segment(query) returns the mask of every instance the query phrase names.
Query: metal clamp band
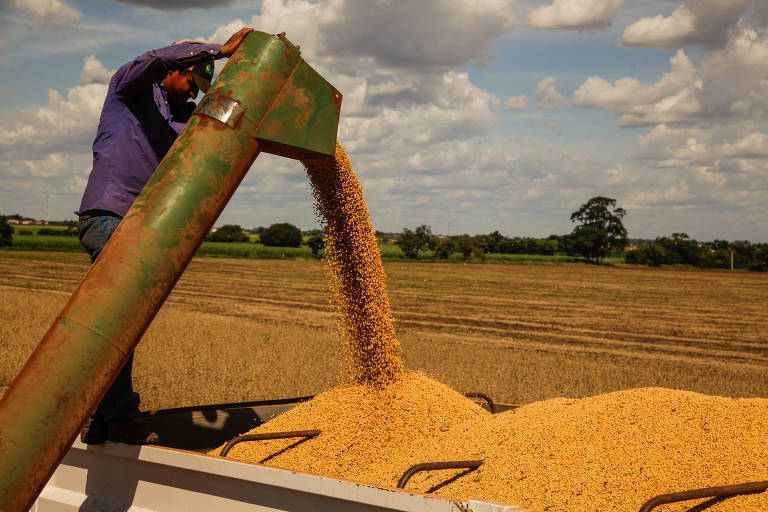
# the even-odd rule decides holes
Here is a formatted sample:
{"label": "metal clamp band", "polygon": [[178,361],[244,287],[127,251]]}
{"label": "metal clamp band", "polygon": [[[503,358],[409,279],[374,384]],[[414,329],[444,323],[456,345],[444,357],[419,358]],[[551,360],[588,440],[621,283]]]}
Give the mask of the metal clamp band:
{"label": "metal clamp band", "polygon": [[240,119],[246,112],[246,108],[238,101],[228,96],[212,95],[205,95],[193,112],[193,114],[203,115],[215,119],[233,129]]}

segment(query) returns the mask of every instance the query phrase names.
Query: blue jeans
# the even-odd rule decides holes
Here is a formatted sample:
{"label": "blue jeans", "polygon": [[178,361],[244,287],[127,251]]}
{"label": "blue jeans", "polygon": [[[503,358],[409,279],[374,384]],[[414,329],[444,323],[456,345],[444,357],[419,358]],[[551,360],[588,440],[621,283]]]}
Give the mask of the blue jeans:
{"label": "blue jeans", "polygon": [[[102,429],[106,430],[107,426],[122,426],[130,424],[137,418],[139,411],[140,396],[132,390],[132,371],[133,355],[132,353],[121,371],[105,395],[91,418],[91,424],[89,428],[95,431]],[[102,250],[122,219],[114,213],[103,211],[88,211],[80,215],[78,223],[79,240],[90,256],[92,263],[96,261]]]}

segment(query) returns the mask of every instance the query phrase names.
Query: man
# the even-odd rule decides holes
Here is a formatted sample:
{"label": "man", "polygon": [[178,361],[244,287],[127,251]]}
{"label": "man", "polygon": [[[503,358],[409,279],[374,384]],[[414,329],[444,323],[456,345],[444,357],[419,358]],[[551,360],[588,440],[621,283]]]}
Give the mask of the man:
{"label": "man", "polygon": [[[119,68],[110,81],[93,147],[93,167],[77,215],[80,242],[90,255],[92,263],[96,260],[108,240],[190,117],[195,105],[190,99],[194,99],[200,89],[207,93],[213,74],[213,59],[231,56],[252,29],[243,27],[223,45],[202,43],[186,40],[167,47],[147,52]],[[131,372],[133,359],[132,354],[95,411],[83,441],[89,444],[100,444],[107,440],[135,444],[153,443],[160,439],[138,419],[140,396],[132,390]]]}

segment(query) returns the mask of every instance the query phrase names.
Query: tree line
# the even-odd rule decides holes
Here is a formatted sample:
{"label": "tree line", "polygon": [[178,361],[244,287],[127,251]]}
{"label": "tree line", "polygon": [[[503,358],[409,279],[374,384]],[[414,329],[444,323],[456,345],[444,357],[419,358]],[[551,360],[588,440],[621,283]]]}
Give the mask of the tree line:
{"label": "tree line", "polygon": [[571,233],[563,235],[552,234],[545,238],[506,237],[498,231],[473,236],[465,235],[446,237],[433,236],[430,225],[421,225],[412,230],[405,227],[397,237],[397,243],[406,258],[415,259],[421,254],[430,254],[436,260],[448,259],[453,253],[460,253],[464,261],[483,258],[487,253],[544,255],[565,254],[589,263],[600,264],[608,256],[624,257],[626,263],[652,266],[671,265],[687,265],[702,268],[726,268],[768,271],[768,244],[743,241],[730,242],[723,240],[702,243],[691,239],[686,233],[673,233],[670,237],[662,236],[653,241],[638,241],[630,247],[627,230],[622,223],[627,211],[617,206],[615,199],[596,195],[569,216],[575,227]]}
{"label": "tree line", "polygon": [[[298,247],[302,244],[304,236],[299,228],[289,223],[275,223],[266,228],[260,226],[252,231],[259,236],[258,243],[270,247]],[[239,225],[228,224],[224,225],[212,232],[206,237],[206,241],[219,242],[250,242],[250,238],[245,230]],[[324,239],[318,230],[306,232],[309,236],[307,243],[315,257],[319,257],[319,252],[324,246]]]}
{"label": "tree line", "polygon": [[688,265],[701,268],[723,268],[746,269],[754,271],[768,271],[768,244],[753,244],[748,241],[737,241],[731,242],[716,239],[712,242],[698,242],[692,239],[685,233],[673,233],[670,237],[657,237],[653,242],[640,242],[636,248],[626,253],[625,258],[626,263],[652,266],[671,265]]}
{"label": "tree line", "polygon": [[589,200],[576,211],[572,213],[570,218],[576,225],[572,233],[567,235],[550,235],[546,238],[507,237],[496,231],[486,235],[442,237],[433,237],[430,225],[421,225],[412,230],[405,228],[397,239],[397,244],[407,258],[416,258],[421,252],[430,252],[435,260],[448,259],[453,253],[460,252],[465,262],[492,253],[513,254],[553,255],[562,253],[583,258],[586,262],[599,264],[606,256],[623,250],[627,243],[627,232],[621,220],[626,215],[626,211],[616,206],[615,199],[598,196]]}
{"label": "tree line", "polygon": [[[427,254],[436,260],[446,260],[459,253],[463,261],[483,260],[487,254],[567,255],[594,264],[600,264],[609,256],[623,257],[626,263],[651,266],[672,265],[685,265],[703,268],[729,268],[768,272],[768,244],[745,241],[730,242],[723,240],[700,242],[693,240],[685,233],[674,233],[670,236],[657,237],[654,241],[635,241],[631,246],[623,220],[627,213],[623,208],[617,207],[615,199],[596,195],[569,215],[575,226],[571,233],[563,235],[552,234],[545,238],[504,236],[497,230],[488,234],[448,236],[435,236],[429,225],[419,225],[413,229],[403,228],[402,232],[386,237],[384,233],[376,232],[380,238],[396,238],[396,243],[405,257],[411,260]],[[238,225],[229,224],[212,231],[205,240],[215,242],[250,242],[249,233],[259,235],[258,243],[272,247],[298,247],[303,243],[304,235],[308,236],[307,243],[315,257],[319,257],[320,252],[324,247],[324,239],[319,229],[303,233],[299,228],[289,223],[277,223],[247,231]],[[20,218],[16,215],[11,217],[0,216],[0,246],[11,246],[13,229],[7,222],[8,218]],[[75,222],[67,221],[64,230],[41,228],[36,233],[43,235],[76,235]]]}

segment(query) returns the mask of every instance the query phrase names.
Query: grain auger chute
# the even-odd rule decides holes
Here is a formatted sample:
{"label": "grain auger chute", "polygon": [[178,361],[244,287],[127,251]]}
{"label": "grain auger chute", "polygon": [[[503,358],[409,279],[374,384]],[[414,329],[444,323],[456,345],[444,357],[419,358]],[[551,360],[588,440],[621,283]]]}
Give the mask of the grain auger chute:
{"label": "grain auger chute", "polygon": [[96,263],[92,266],[0,402],[0,511],[28,510],[123,365],[261,150],[295,159],[332,155],[334,151],[342,95],[305,63],[298,49],[284,37],[255,32],[250,33],[231,58],[113,235]]}

